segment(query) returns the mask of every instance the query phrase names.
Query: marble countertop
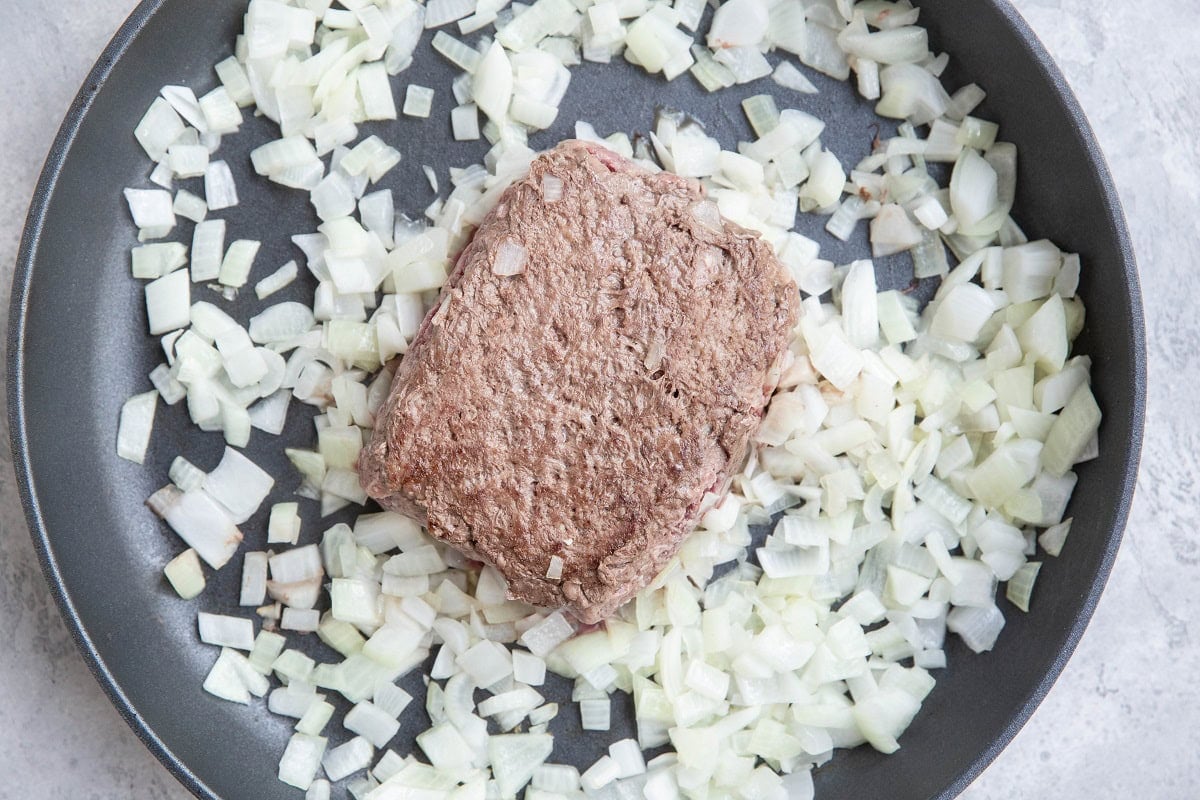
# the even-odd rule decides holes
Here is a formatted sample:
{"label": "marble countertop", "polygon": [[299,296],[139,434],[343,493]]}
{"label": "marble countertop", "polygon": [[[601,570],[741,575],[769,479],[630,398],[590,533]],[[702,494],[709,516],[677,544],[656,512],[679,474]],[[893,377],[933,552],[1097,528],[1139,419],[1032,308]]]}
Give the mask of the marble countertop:
{"label": "marble countertop", "polygon": [[[1113,171],[1128,217],[1140,265],[1148,331],[1150,387],[1148,424],[1136,501],[1120,555],[1092,624],[1055,688],[1010,746],[962,796],[969,800],[1050,797],[1066,800],[1118,797],[1183,798],[1200,794],[1200,752],[1194,730],[1200,715],[1200,688],[1184,669],[1200,664],[1200,637],[1188,627],[1200,609],[1200,506],[1192,492],[1200,479],[1200,414],[1196,414],[1200,363],[1200,272],[1193,261],[1200,252],[1200,102],[1194,100],[1200,67],[1195,53],[1198,0],[1158,0],[1151,4],[1106,0],[1014,0],[1059,64],[1090,118]],[[43,581],[20,508],[5,429],[0,449],[0,714],[0,798],[184,800],[189,795],[139,742],[105,698],[74,646]],[[26,209],[47,149],[82,79],[136,0],[93,0],[65,5],[34,0],[7,0],[4,20],[26,32],[10,38],[0,57],[0,137],[9,155],[0,162],[0,329],[7,330],[8,291]]]}

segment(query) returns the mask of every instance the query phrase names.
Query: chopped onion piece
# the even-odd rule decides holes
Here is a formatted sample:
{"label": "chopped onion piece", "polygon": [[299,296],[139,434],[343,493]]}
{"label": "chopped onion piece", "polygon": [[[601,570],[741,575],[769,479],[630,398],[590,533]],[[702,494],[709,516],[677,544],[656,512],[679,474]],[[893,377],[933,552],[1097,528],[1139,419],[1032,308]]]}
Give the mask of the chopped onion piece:
{"label": "chopped onion piece", "polygon": [[189,600],[199,595],[204,590],[206,582],[198,555],[194,549],[189,548],[171,560],[164,568],[164,575],[181,599]]}
{"label": "chopped onion piece", "polygon": [[410,84],[407,89],[403,112],[407,116],[422,118],[428,118],[431,112],[434,93],[433,89],[414,84]]}
{"label": "chopped onion piece", "polygon": [[1061,553],[1064,544],[1071,527],[1072,519],[1067,519],[1046,529],[1037,539],[1039,545],[1051,556],[1058,557]]}
{"label": "chopped onion piece", "polygon": [[301,527],[301,522],[298,512],[298,504],[294,502],[286,502],[273,505],[271,509],[268,527],[268,543],[276,543],[297,544]]}
{"label": "chopped onion piece", "polygon": [[359,93],[362,102],[364,118],[368,120],[391,120],[397,118],[395,103],[386,69],[382,61],[360,65],[357,71],[357,78]]}
{"label": "chopped onion piece", "polygon": [[179,189],[176,193],[172,208],[175,214],[197,223],[203,222],[207,216],[208,206],[203,199],[183,189]]}
{"label": "chopped onion piece", "polygon": [[959,635],[967,646],[975,652],[984,652],[993,648],[1005,621],[1003,615],[993,604],[985,607],[958,607],[951,611],[947,618],[947,626],[949,630]]}
{"label": "chopped onion piece", "polygon": [[298,267],[295,261],[289,261],[273,273],[257,282],[255,286],[255,295],[261,300],[283,289],[295,280],[298,275]]}
{"label": "chopped onion piece", "polygon": [[472,96],[478,108],[490,119],[498,124],[504,120],[512,97],[513,85],[512,66],[500,42],[494,42],[487,51],[475,72],[472,90]]}
{"label": "chopped onion piece", "polygon": [[117,453],[119,457],[141,464],[144,462],[153,426],[159,392],[155,390],[131,397],[122,406],[117,436]]}
{"label": "chopped onion piece", "polygon": [[592,794],[607,786],[620,777],[620,768],[616,761],[606,754],[599,759],[580,776],[580,783],[585,792]]}
{"label": "chopped onion piece", "polygon": [[199,99],[199,109],[202,113],[207,127],[207,131],[218,135],[237,132],[243,121],[240,109],[230,96],[228,91],[223,85],[214,89]]}
{"label": "chopped onion piece", "polygon": [[553,737],[548,734],[506,734],[487,737],[486,751],[499,792],[501,796],[514,796],[530,781],[534,774],[550,755],[553,747]]}
{"label": "chopped onion piece", "polygon": [[202,688],[207,692],[222,699],[248,705],[250,701],[251,694],[242,678],[242,674],[238,664],[239,654],[229,649],[223,649],[207,675]]}
{"label": "chopped onion piece", "polygon": [[279,780],[298,789],[306,790],[311,786],[318,771],[327,745],[327,740],[321,737],[296,733],[290,739],[279,764],[278,773]]}
{"label": "chopped onion piece", "polygon": [[153,238],[160,238],[168,234],[176,223],[171,194],[167,191],[159,189],[143,190],[125,188],[124,193],[135,225],[141,229],[154,232]]}
{"label": "chopped onion piece", "polygon": [[364,701],[355,705],[346,715],[344,722],[346,729],[357,734],[378,748],[386,747],[399,730],[399,723],[392,717],[369,701]]}
{"label": "chopped onion piece", "polygon": [[424,24],[426,28],[435,28],[463,18],[474,12],[477,4],[476,0],[429,0],[426,7]]}
{"label": "chopped onion piece", "polygon": [[152,243],[133,248],[131,255],[133,277],[143,279],[154,279],[169,274],[187,263],[187,247],[179,243]]}
{"label": "chopped onion piece", "polygon": [[249,651],[254,647],[254,635],[253,622],[247,619],[200,612],[198,616],[199,637],[202,642],[228,648]]}
{"label": "chopped onion piece", "polygon": [[535,656],[544,657],[554,650],[559,645],[571,638],[575,632],[574,626],[560,613],[556,611],[540,622],[528,629],[520,638],[520,642],[528,648]]}
{"label": "chopped onion piece", "polygon": [[214,569],[220,569],[232,556],[242,539],[242,535],[222,507],[202,489],[181,492],[171,485],[152,495],[146,503],[173,528],[189,546],[196,550],[197,554]]}
{"label": "chopped onion piece", "polygon": [[1006,589],[1006,598],[1024,612],[1029,612],[1030,599],[1041,565],[1038,561],[1025,564],[1018,569],[1009,580]]}
{"label": "chopped onion piece", "polygon": [[611,702],[606,696],[602,699],[587,699],[579,701],[582,730],[605,731],[610,729]]}
{"label": "chopped onion piece", "polygon": [[1080,461],[1088,445],[1098,429],[1101,417],[1100,410],[1090,389],[1085,385],[1078,388],[1065,408],[1059,413],[1048,434],[1041,458],[1043,468],[1052,475],[1060,476],[1066,473],[1072,465]]}
{"label": "chopped onion piece", "polygon": [[473,74],[477,69],[482,57],[479,52],[443,31],[439,31],[433,36],[432,43],[433,49],[440,53],[448,60],[468,73]]}
{"label": "chopped onion piece", "polygon": [[225,220],[207,220],[197,224],[193,232],[190,270],[192,282],[215,281],[219,275],[224,252],[224,244],[226,225]]}
{"label": "chopped onion piece", "polygon": [[248,328],[251,339],[256,343],[263,344],[283,342],[300,337],[314,326],[315,320],[311,309],[301,303],[285,302],[271,306],[250,320]]}
{"label": "chopped onion piece", "polygon": [[526,270],[527,252],[525,248],[519,244],[510,240],[503,241],[497,250],[492,266],[492,272],[497,275],[506,277],[521,274]]}
{"label": "chopped onion piece", "polygon": [[265,601],[267,586],[267,574],[268,554],[263,552],[249,552],[244,554],[241,588],[241,593],[239,605],[258,607]]}
{"label": "chopped onion piece", "polygon": [[374,748],[369,741],[362,737],[355,737],[347,742],[328,751],[322,759],[322,765],[327,776],[334,781],[339,781],[356,772],[364,770],[370,766],[374,756]]}
{"label": "chopped onion piece", "polygon": [[772,75],[773,80],[779,85],[806,94],[815,94],[819,92],[815,85],[792,64],[787,61],[781,61],[776,67]]}
{"label": "chopped onion piece", "polygon": [[729,0],[720,5],[713,17],[708,34],[708,45],[714,49],[756,45],[766,37],[768,26],[768,5],[762,0]]}
{"label": "chopped onion piece", "polygon": [[280,625],[281,629],[305,633],[312,633],[318,629],[320,613],[314,609],[303,609],[287,607],[283,611]]}
{"label": "chopped onion piece", "polygon": [[165,156],[170,145],[174,143],[184,131],[185,126],[183,121],[169,103],[163,97],[158,97],[153,102],[134,130],[135,137],[152,161],[161,161]]}
{"label": "chopped onion piece", "polygon": [[204,490],[227,510],[233,522],[239,524],[247,520],[255,513],[274,485],[274,480],[264,471],[236,450],[226,447],[221,462],[205,479]]}
{"label": "chopped onion piece", "polygon": [[205,171],[204,177],[205,197],[209,211],[221,210],[238,205],[238,197],[232,173],[225,161],[210,161]]}
{"label": "chopped onion piece", "polygon": [[456,106],[451,112],[451,120],[454,137],[456,141],[471,141],[479,139],[480,135],[477,106],[472,103]]}

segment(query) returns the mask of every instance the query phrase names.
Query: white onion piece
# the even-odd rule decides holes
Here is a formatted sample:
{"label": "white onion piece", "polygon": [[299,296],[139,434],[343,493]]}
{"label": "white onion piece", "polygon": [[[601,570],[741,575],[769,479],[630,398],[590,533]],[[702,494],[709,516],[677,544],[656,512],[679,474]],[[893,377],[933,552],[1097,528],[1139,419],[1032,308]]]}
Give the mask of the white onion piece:
{"label": "white onion piece", "polygon": [[456,106],[451,112],[451,118],[453,134],[456,141],[469,141],[476,140],[481,136],[478,121],[478,108],[474,103]]}
{"label": "white onion piece", "polygon": [[842,300],[843,324],[847,337],[853,345],[861,349],[873,347],[879,335],[877,297],[874,265],[870,260],[852,262],[842,285]]}
{"label": "white onion piece", "polygon": [[198,223],[193,232],[190,271],[192,282],[204,282],[216,280],[219,274],[224,252],[224,244],[226,225],[224,220],[215,219]]}
{"label": "white onion piece", "polygon": [[173,203],[173,211],[177,215],[198,223],[204,221],[207,215],[208,207],[204,199],[199,197],[184,189],[179,189],[176,193]]}
{"label": "white onion piece", "polygon": [[198,103],[199,109],[203,114],[206,126],[206,132],[217,134],[227,134],[236,132],[243,122],[241,112],[237,104],[233,100],[224,86],[220,86],[200,98]]}
{"label": "white onion piece", "polygon": [[289,261],[273,273],[263,278],[255,284],[255,295],[261,300],[283,289],[296,279],[298,275],[298,267],[295,261]]}
{"label": "white onion piece", "polygon": [[314,544],[289,550],[283,553],[272,555],[269,561],[271,575],[273,580],[283,583],[294,583],[320,579],[325,575],[318,547]]}
{"label": "white onion piece", "polygon": [[312,784],[322,761],[327,743],[325,738],[296,733],[290,739],[279,764],[278,775],[279,780],[293,787],[305,790]]}
{"label": "white onion piece", "polygon": [[431,88],[413,84],[409,84],[403,109],[403,113],[407,116],[422,118],[429,118],[431,111],[435,92]]}
{"label": "white onion piece", "polygon": [[712,49],[756,45],[766,37],[768,23],[768,5],[762,0],[729,0],[718,7],[710,25],[707,42]]}
{"label": "white onion piece", "polygon": [[292,394],[289,390],[281,390],[273,393],[247,409],[250,424],[257,429],[273,435],[281,435],[285,427]]}
{"label": "white onion piece", "polygon": [[476,0],[429,0],[426,7],[424,24],[426,28],[432,28],[439,27],[467,16],[473,12],[477,4]]}
{"label": "white onion piece", "polygon": [[332,790],[329,781],[325,779],[315,779],[310,785],[305,794],[305,800],[330,800]]}
{"label": "white onion piece", "polygon": [[499,42],[494,42],[483,57],[475,74],[472,90],[472,96],[477,107],[494,122],[499,124],[504,120],[512,97],[513,85],[512,67],[504,48]]}
{"label": "white onion piece", "polygon": [[164,575],[181,599],[190,600],[202,593],[207,583],[197,554],[194,549],[189,548],[171,560],[164,568]]}
{"label": "white onion piece", "polygon": [[320,612],[315,609],[305,609],[290,607],[285,607],[282,613],[280,624],[280,629],[302,633],[312,633],[318,631],[320,619]]}
{"label": "white onion piece", "polygon": [[476,72],[482,57],[478,51],[443,31],[438,31],[432,38],[432,48],[467,73],[472,74]]}
{"label": "white onion piece", "polygon": [[526,250],[523,246],[510,240],[506,240],[499,246],[492,265],[492,273],[501,276],[513,276],[525,272],[528,255]]}
{"label": "white onion piece", "polygon": [[187,263],[187,247],[179,243],[153,243],[135,247],[131,254],[131,269],[133,277],[143,279],[154,279],[170,273]]}
{"label": "white onion piece", "polygon": [[520,638],[520,642],[528,648],[533,654],[543,657],[549,654],[560,644],[574,635],[575,629],[560,612],[555,612],[526,631]]}
{"label": "white onion piece", "polygon": [[183,132],[185,127],[183,120],[166,100],[160,97],[155,99],[134,130],[135,137],[152,161],[160,161],[165,157],[168,147],[175,142]]}
{"label": "white onion piece", "polygon": [[998,181],[996,172],[991,165],[973,150],[968,149],[963,151],[953,171],[950,186],[950,202],[960,226],[968,227],[976,225],[989,215],[998,203],[997,187]]}
{"label": "white onion piece", "polygon": [[294,502],[287,502],[274,504],[271,509],[268,528],[268,543],[280,543],[295,544],[299,536],[301,525],[301,521],[298,514],[298,504]]}
{"label": "white onion piece", "polygon": [[399,723],[389,715],[369,701],[363,701],[354,706],[346,715],[343,725],[350,731],[358,734],[376,747],[386,747],[399,730]]}
{"label": "white onion piece", "polygon": [[992,649],[1005,623],[1003,615],[993,604],[985,607],[972,607],[960,606],[951,611],[947,619],[947,628],[958,634],[967,646],[975,652],[984,652]]}
{"label": "white onion piece", "polygon": [[530,781],[534,773],[548,758],[553,748],[553,738],[547,734],[506,734],[487,737],[487,754],[497,786],[502,796],[513,796]]}
{"label": "white onion piece", "polygon": [[872,33],[856,31],[852,26],[847,28],[838,36],[838,42],[847,54],[860,59],[866,59],[882,64],[916,63],[924,59],[929,53],[927,32],[922,28],[914,26],[897,27]]}
{"label": "white onion piece", "polygon": [[357,73],[358,88],[363,108],[363,116],[368,120],[391,120],[397,118],[396,106],[385,65],[380,61],[359,66]]}
{"label": "white onion piece", "polygon": [[260,344],[265,344],[288,341],[302,335],[312,328],[315,322],[312,311],[305,305],[294,302],[285,302],[271,306],[250,320],[248,328],[251,339]]}
{"label": "white onion piece", "polygon": [[117,436],[117,453],[120,457],[140,464],[144,463],[145,457],[153,427],[159,392],[156,390],[133,396],[124,403],[121,410]]}
{"label": "white onion piece", "polygon": [[211,161],[206,168],[204,176],[205,198],[209,211],[223,210],[238,205],[238,197],[232,173],[225,161]]}
{"label": "white onion piece", "polygon": [[189,178],[202,176],[206,170],[209,159],[209,151],[204,145],[186,145],[177,143],[171,146],[168,153],[168,163],[173,173],[180,178]]}
{"label": "white onion piece", "polygon": [[228,649],[223,649],[207,675],[203,684],[204,691],[222,699],[243,704],[250,704],[250,692],[242,679],[237,660],[239,656],[235,651]]}
{"label": "white onion piece", "polygon": [[592,764],[580,777],[580,783],[585,792],[592,794],[609,785],[620,776],[620,768],[616,761],[609,756],[605,755]]}
{"label": "white onion piece", "polygon": [[146,284],[145,294],[150,334],[163,334],[187,326],[190,316],[190,285],[186,270],[177,271]]}
{"label": "white onion piece", "polygon": [[247,619],[200,612],[198,618],[199,637],[203,643],[247,651],[253,649],[254,639],[253,621]]}
{"label": "white onion piece", "polygon": [[274,479],[238,451],[226,447],[220,463],[205,479],[204,490],[227,510],[234,523],[239,524],[247,520],[255,513],[274,485]]}
{"label": "white onion piece", "polygon": [[260,552],[249,552],[244,555],[240,598],[239,605],[257,607],[264,602],[266,595],[267,569],[268,557],[266,553]]}
{"label": "white onion piece", "polygon": [[153,230],[157,234],[152,238],[160,238],[168,234],[176,223],[171,194],[165,190],[157,189],[149,190],[125,189],[124,194],[135,225],[143,230]]}
{"label": "white onion piece", "polygon": [[355,737],[344,744],[330,750],[323,756],[322,765],[326,774],[330,780],[339,781],[354,773],[367,769],[370,765],[374,756],[374,748],[371,743],[362,737]]}
{"label": "white onion piece", "polygon": [[806,94],[815,94],[819,92],[815,85],[788,61],[781,61],[776,67],[772,74],[772,78],[778,85]]}

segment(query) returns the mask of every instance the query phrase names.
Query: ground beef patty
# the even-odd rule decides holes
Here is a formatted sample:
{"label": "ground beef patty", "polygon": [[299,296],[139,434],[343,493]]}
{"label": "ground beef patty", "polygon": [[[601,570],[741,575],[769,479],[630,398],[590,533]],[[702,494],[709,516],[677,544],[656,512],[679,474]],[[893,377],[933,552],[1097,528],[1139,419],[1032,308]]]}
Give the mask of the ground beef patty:
{"label": "ground beef patty", "polygon": [[[668,173],[652,173],[591,142],[568,141],[533,160],[530,175],[507,189],[460,256],[439,308],[429,318],[398,367],[391,391],[358,465],[363,487],[386,508],[415,517],[436,537],[505,574],[511,597],[541,606],[566,606],[583,622],[599,621],[629,599],[671,558],[696,522],[704,493],[723,487],[731,470],[739,469],[773,386],[772,371],[784,352],[799,306],[798,291],[765,242],[749,231],[721,220],[697,183]],[[512,243],[527,252],[524,272],[506,277],[493,273],[497,252]],[[561,198],[544,199],[545,175],[562,180]],[[544,577],[555,554],[563,560],[561,581]]]}

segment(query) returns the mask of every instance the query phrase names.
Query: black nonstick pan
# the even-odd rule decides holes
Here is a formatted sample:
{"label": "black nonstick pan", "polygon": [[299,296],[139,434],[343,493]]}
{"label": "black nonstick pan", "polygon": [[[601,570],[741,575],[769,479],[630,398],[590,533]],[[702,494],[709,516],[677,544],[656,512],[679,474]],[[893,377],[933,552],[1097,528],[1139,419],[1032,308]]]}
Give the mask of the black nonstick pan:
{"label": "black nonstick pan", "polygon": [[[129,278],[128,249],[137,237],[120,194],[122,187],[145,186],[149,167],[131,131],[163,84],[184,84],[204,92],[216,83],[210,66],[231,52],[245,0],[146,0],[123,26],[90,74],[55,141],[32,204],[15,277],[8,358],[12,442],[28,520],[50,585],[92,671],[135,732],[191,792],[209,800],[296,798],[300,793],[275,781],[276,764],[291,730],[290,720],[210,698],[199,688],[216,652],[197,643],[196,609],[233,611],[239,570],[232,566],[211,577],[208,590],[194,602],[179,601],[161,577],[161,566],[183,547],[142,504],[164,482],[171,458],[180,453],[204,469],[214,467],[224,446],[218,434],[201,434],[190,425],[182,406],[160,410],[146,468],[116,458],[115,433],[120,405],[129,395],[149,389],[146,375],[161,359],[157,341],[147,336],[141,286]],[[1031,614],[1011,612],[995,651],[976,657],[952,639],[949,665],[894,757],[863,748],[839,754],[815,775],[820,800],[950,798],[960,792],[1013,737],[1061,672],[1093,612],[1114,559],[1132,498],[1143,426],[1145,375],[1142,310],[1130,240],[1111,178],[1078,104],[1035,36],[1005,0],[928,0],[919,4],[935,50],[952,54],[949,85],[978,81],[990,92],[978,114],[1001,123],[1001,137],[1017,144],[1021,162],[1016,218],[1031,238],[1044,236],[1083,256],[1087,326],[1075,346],[1094,360],[1094,391],[1104,412],[1100,458],[1082,466],[1072,507],[1073,533],[1062,558],[1045,560]],[[727,147],[749,135],[738,102],[750,93],[777,92],[780,107],[804,107],[830,124],[822,139],[848,164],[869,152],[875,117],[849,86],[815,76],[821,94],[801,97],[766,81],[709,95],[687,75],[668,84],[623,64],[578,67],[555,127],[533,138],[535,148],[571,136],[575,119],[587,120],[603,133],[648,131],[659,107],[682,109],[700,119]],[[385,179],[402,209],[417,213],[433,199],[420,165],[444,170],[478,161],[487,143],[451,141],[448,119],[452,67],[430,51],[426,35],[413,66],[398,79],[438,88],[431,120],[404,119],[367,128],[399,144],[405,161]],[[227,237],[263,239],[255,280],[293,257],[289,235],[314,229],[306,195],[250,179],[248,151],[272,132],[260,117],[222,145],[221,156],[233,166],[242,198]],[[585,734],[560,714],[555,758],[587,766],[632,725],[632,706],[616,705],[613,734]],[[257,433],[247,453],[280,479],[269,503],[286,499],[295,485],[279,442]],[[864,226],[848,246],[829,238],[815,217],[799,228],[822,242],[824,257],[841,262],[866,249]],[[907,287],[912,267],[905,257],[880,262],[880,284]],[[428,722],[420,712],[407,715],[394,747],[404,755]],[[282,438],[289,446],[311,446],[311,424],[295,414]],[[255,302],[246,292],[230,312],[245,322]],[[287,290],[294,299],[311,298],[312,285],[299,281]],[[311,537],[324,528],[311,508],[304,528]],[[265,532],[265,510],[243,528]]]}

